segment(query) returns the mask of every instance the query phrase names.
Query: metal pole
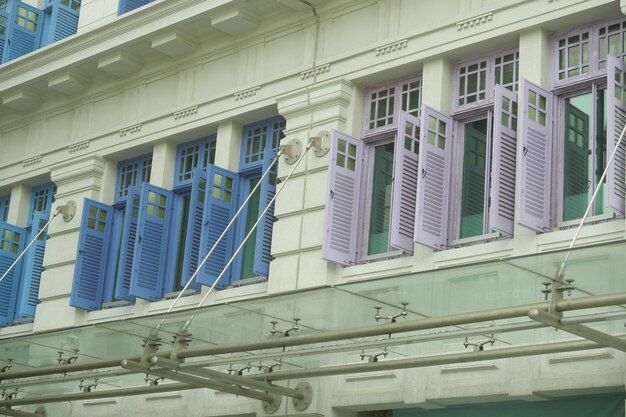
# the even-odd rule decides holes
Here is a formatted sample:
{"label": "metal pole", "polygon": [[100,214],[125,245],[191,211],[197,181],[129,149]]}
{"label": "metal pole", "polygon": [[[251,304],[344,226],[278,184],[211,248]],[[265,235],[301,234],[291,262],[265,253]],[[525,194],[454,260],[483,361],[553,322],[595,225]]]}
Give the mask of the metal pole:
{"label": "metal pole", "polygon": [[384,361],[349,365],[342,365],[286,371],[279,371],[254,375],[249,378],[261,379],[272,381],[326,376],[343,375],[357,373],[376,372],[401,369],[405,369],[489,360],[503,359],[524,356],[529,356],[603,348],[604,346],[592,341],[586,340],[524,346],[472,352],[436,355],[416,358]]}
{"label": "metal pole", "polygon": [[199,388],[207,388],[233,394],[268,402],[271,403],[274,401],[274,396],[263,392],[245,389],[233,385],[206,379],[170,370],[162,369],[147,369],[138,362],[123,360],[120,365],[126,369],[130,369],[140,373],[147,373],[195,386]]}
{"label": "metal pole", "polygon": [[[240,344],[222,345],[183,350],[177,353],[179,359],[201,356],[206,356],[265,349],[282,348],[325,342],[395,334],[450,326],[528,316],[528,311],[535,309],[547,311],[550,305],[549,301],[541,303],[474,312],[463,313],[439,317],[426,318],[417,320],[377,325],[353,329],[348,329],[298,336],[291,336]],[[557,311],[565,311],[622,304],[626,303],[626,293],[618,293],[608,295],[592,296],[581,298],[557,301],[556,305]]]}
{"label": "metal pole", "polygon": [[596,330],[579,324],[564,324],[560,322],[560,317],[556,315],[540,310],[534,309],[528,312],[529,317],[534,320],[567,332],[615,349],[626,352],[626,341],[616,337]]}
{"label": "metal pole", "polygon": [[[546,311],[549,307],[549,302],[540,303],[458,314],[382,325],[370,326],[357,329],[332,331],[309,335],[283,337],[246,343],[214,346],[205,348],[188,349],[178,352],[177,357],[181,359],[193,357],[206,356],[227,353],[247,352],[249,351],[312,344],[323,342],[355,339],[363,337],[386,335],[458,325],[511,318],[526,317],[529,311],[534,308]],[[8,371],[0,374],[0,380],[15,379],[98,369],[114,367],[119,366],[121,359],[101,361],[82,364],[72,364],[40,368],[23,371]],[[586,297],[565,300],[561,300],[556,303],[557,311],[567,311],[626,304],[626,292]],[[157,356],[170,357],[171,351],[160,352]],[[126,359],[134,361],[138,361],[142,358],[139,356]]]}
{"label": "metal pole", "polygon": [[198,388],[189,384],[175,383],[152,386],[126,388],[87,392],[81,392],[65,394],[60,394],[33,396],[8,400],[0,401],[0,407],[8,407],[25,405],[40,404],[97,399],[121,397],[150,394],[185,390],[196,389]]}
{"label": "metal pole", "polygon": [[5,408],[0,408],[0,415],[3,415],[13,417],[41,417],[40,415],[32,413],[22,412],[24,411],[13,410]]}

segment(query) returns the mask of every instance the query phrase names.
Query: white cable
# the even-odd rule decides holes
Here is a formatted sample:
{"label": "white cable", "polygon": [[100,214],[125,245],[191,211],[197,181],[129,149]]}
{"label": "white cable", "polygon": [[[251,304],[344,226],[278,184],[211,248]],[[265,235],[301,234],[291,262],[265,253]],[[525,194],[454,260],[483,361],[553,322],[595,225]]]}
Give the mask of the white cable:
{"label": "white cable", "polygon": [[0,279],[0,284],[9,273],[25,254],[28,250],[45,230],[55,217],[60,213],[60,209],[58,207],[53,215],[26,247],[9,267],[5,272]]}
{"label": "white cable", "polygon": [[312,142],[310,142],[290,172],[277,190],[275,194],[248,233],[220,274],[214,282],[198,305],[197,308],[201,307],[204,302],[228,269],[249,238],[256,229],[256,228],[286,184],[300,163],[304,158],[312,146]]}
{"label": "white cable", "polygon": [[[564,276],[566,265],[568,261],[575,243],[580,233],[585,221],[588,216],[593,205],[596,197],[601,187],[606,176],[611,163],[613,160],[626,133],[626,123],[612,153],[608,161],[601,177],[584,214],[573,238],[569,246],[568,251],[555,276],[555,280],[561,280]],[[625,181],[626,179],[623,178],[620,180]]]}
{"label": "white cable", "polygon": [[265,178],[279,159],[283,152],[279,150],[273,161],[271,163],[266,171],[262,174],[261,178],[252,190],[228,224],[197,268],[183,288],[178,294],[172,305],[168,308],[167,313],[171,312],[176,304],[197,276],[199,272],[218,245],[225,236],[245,207],[254,194],[260,186]]}

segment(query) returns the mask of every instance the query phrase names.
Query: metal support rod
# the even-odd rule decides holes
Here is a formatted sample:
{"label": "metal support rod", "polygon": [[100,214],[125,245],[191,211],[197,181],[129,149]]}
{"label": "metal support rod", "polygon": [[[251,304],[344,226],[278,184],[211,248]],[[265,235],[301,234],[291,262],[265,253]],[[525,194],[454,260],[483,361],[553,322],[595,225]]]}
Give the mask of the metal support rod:
{"label": "metal support rod", "polygon": [[626,341],[616,337],[579,324],[563,324],[558,316],[538,309],[533,309],[529,311],[528,315],[531,319],[562,330],[567,332],[596,342],[603,345],[617,349],[626,353]]}
{"label": "metal support rod", "polygon": [[57,207],[56,211],[48,221],[41,229],[37,234],[23,250],[15,260],[4,273],[0,278],[0,284],[10,272],[26,253],[39,237],[47,228],[52,221],[60,212],[60,208]]}
{"label": "metal support rod", "polygon": [[200,388],[206,388],[246,397],[268,402],[274,402],[274,396],[263,392],[245,389],[232,385],[186,374],[175,371],[164,369],[148,369],[137,362],[131,361],[123,360],[120,365],[126,369],[130,369],[137,372],[146,373],[191,385]]}
{"label": "metal support rod", "polygon": [[[0,381],[14,379],[36,377],[45,375],[62,374],[73,372],[87,371],[113,367],[118,367],[122,359],[105,360],[96,362],[78,363],[74,363],[63,365],[57,365],[46,367],[35,368],[23,371],[9,371],[0,373]],[[138,361],[142,358],[139,355],[138,357],[130,358],[128,359]]]}
{"label": "metal support rod", "polygon": [[263,381],[253,380],[244,376],[238,376],[226,374],[222,372],[204,368],[188,369],[185,372],[203,377],[248,387],[262,390],[266,392],[282,395],[299,400],[304,399],[304,393],[297,391],[297,390],[281,386],[274,385]]}
{"label": "metal support rod", "polygon": [[375,372],[452,364],[464,363],[487,360],[494,360],[529,356],[603,348],[604,346],[592,341],[585,340],[523,346],[480,351],[436,355],[416,358],[384,361],[346,365],[342,365],[266,373],[251,376],[251,378],[260,379],[271,381],[328,376],[352,374],[357,373]]}
{"label": "metal support rod", "polygon": [[[180,359],[228,353],[247,352],[257,350],[312,344],[323,342],[355,339],[365,337],[395,334],[435,328],[511,318],[526,317],[529,311],[535,308],[546,311],[549,306],[548,302],[538,303],[488,310],[415,320],[398,323],[370,326],[357,329],[333,331],[310,335],[292,336],[286,338],[270,339],[247,343],[213,346],[205,348],[186,349],[177,354]],[[117,367],[120,363],[123,359],[99,361],[88,363],[76,363],[60,366],[42,367],[25,371],[8,371],[0,374],[0,381],[39,376]],[[626,304],[626,292],[605,295],[590,296],[559,301],[556,305],[558,311],[569,311]],[[171,353],[165,351],[156,356],[170,357]],[[126,359],[139,362],[141,356]]]}
{"label": "metal support rod", "polygon": [[21,411],[4,408],[0,408],[0,416],[5,415],[3,416],[16,417],[41,417],[40,415]]}
{"label": "metal support rod", "polygon": [[152,386],[125,388],[106,390],[102,390],[87,392],[80,392],[65,394],[59,394],[32,396],[8,400],[0,401],[0,407],[8,407],[26,405],[74,401],[132,396],[194,389],[198,388],[189,384],[175,383]]}
{"label": "metal support rod", "polygon": [[[325,342],[394,334],[451,326],[527,316],[530,309],[546,310],[550,307],[548,302],[534,304],[525,305],[457,314],[439,317],[425,318],[417,320],[370,326],[354,329],[346,329],[306,335],[264,340],[242,344],[221,345],[183,350],[177,354],[178,358],[186,358],[274,348],[281,348]],[[593,296],[558,301],[556,305],[557,311],[563,311],[614,305],[626,303],[626,292],[607,295]]]}

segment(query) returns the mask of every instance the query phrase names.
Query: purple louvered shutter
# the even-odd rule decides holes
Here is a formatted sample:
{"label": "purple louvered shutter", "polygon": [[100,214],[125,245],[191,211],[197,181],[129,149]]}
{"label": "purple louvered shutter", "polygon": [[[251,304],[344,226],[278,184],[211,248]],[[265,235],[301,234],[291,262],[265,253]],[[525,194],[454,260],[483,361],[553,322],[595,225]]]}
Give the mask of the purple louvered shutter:
{"label": "purple louvered shutter", "polygon": [[400,112],[398,120],[398,128],[395,143],[393,189],[392,194],[393,198],[391,216],[390,245],[413,254],[416,206],[417,185],[420,124],[419,119],[405,112]]}
{"label": "purple louvered shutter", "polygon": [[[611,156],[626,124],[626,66],[623,61],[619,60],[613,56],[609,55],[607,60],[607,156]],[[625,210],[626,180],[626,155],[625,151],[626,139],[622,139],[620,146],[617,151],[614,159],[607,173],[607,186],[608,190],[607,199],[608,206],[623,214]]]}
{"label": "purple louvered shutter", "polygon": [[165,262],[167,253],[168,237],[172,207],[173,192],[145,183],[141,185],[139,212],[137,223],[137,235],[134,252],[130,285],[130,295],[143,299],[156,301],[161,299],[163,294],[163,286],[165,271]]}
{"label": "purple louvered shutter", "polygon": [[328,261],[344,265],[351,265],[357,262],[357,231],[361,183],[363,142],[339,132],[333,130],[331,140],[331,152],[329,160],[329,184],[326,205],[326,215],[322,258]]}
{"label": "purple louvered shutter", "polygon": [[415,234],[414,238],[416,242],[438,250],[445,249],[447,240],[449,195],[451,168],[451,144],[452,119],[424,105],[422,112],[420,137],[419,168],[417,183],[417,196]]}
{"label": "purple louvered shutter", "polygon": [[[186,234],[185,252],[183,263],[183,271],[182,284],[186,285],[197,269],[199,261],[201,241],[202,223],[204,215],[204,209],[206,194],[207,174],[203,169],[198,168],[193,171],[191,192],[188,222]],[[197,280],[195,278],[190,288],[200,288]]]}
{"label": "purple louvered shutter", "polygon": [[548,231],[550,226],[550,199],[552,136],[551,128],[552,94],[545,90],[522,78],[521,88],[522,94],[521,98],[522,114],[520,130],[521,134],[520,163],[521,176],[520,197],[520,208],[518,214],[518,223],[538,232]]}
{"label": "purple louvered shutter", "polygon": [[124,209],[124,214],[121,238],[121,246],[119,255],[115,293],[115,298],[126,300],[131,302],[135,300],[134,296],[130,295],[130,286],[137,233],[140,199],[139,189],[133,186],[128,189],[128,193],[126,197],[126,205]]}
{"label": "purple louvered shutter", "polygon": [[492,175],[490,191],[490,199],[489,222],[490,227],[509,236],[513,235],[515,207],[516,158],[517,150],[517,94],[500,85],[495,85],[493,144]]}

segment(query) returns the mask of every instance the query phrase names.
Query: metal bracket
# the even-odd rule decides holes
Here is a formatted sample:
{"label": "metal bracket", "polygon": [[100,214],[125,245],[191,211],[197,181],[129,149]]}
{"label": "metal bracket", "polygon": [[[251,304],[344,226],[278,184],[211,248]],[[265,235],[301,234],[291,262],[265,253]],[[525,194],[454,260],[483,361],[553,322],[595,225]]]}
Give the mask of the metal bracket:
{"label": "metal bracket", "polygon": [[152,366],[151,361],[152,357],[156,354],[158,350],[161,345],[160,339],[144,339],[142,347],[144,349],[139,363],[147,369],[148,369]]}
{"label": "metal bracket", "polygon": [[78,359],[78,355],[79,349],[74,349],[73,352],[74,352],[73,356],[72,356],[68,358],[63,358],[63,356],[65,352],[63,351],[58,351],[58,354],[57,363],[61,365],[67,365],[71,364],[77,360]]}
{"label": "metal bracket", "polygon": [[303,381],[296,384],[295,390],[303,394],[304,395],[302,399],[298,399],[294,398],[292,400],[292,404],[294,408],[298,411],[304,411],[311,404],[312,400],[312,394],[313,394],[311,385],[307,382]]}
{"label": "metal bracket", "polygon": [[268,414],[272,414],[276,412],[280,407],[282,403],[282,396],[278,395],[274,395],[273,397],[273,401],[271,402],[263,401],[263,407],[264,411]]}
{"label": "metal bracket", "polygon": [[173,347],[170,356],[170,360],[178,361],[178,353],[188,348],[191,341],[191,334],[176,334],[173,339]]}
{"label": "metal bracket", "polygon": [[8,358],[10,359],[7,359],[7,365],[3,366],[5,367],[0,368],[0,372],[2,373],[7,371],[12,368],[12,365],[14,360],[12,358]]}
{"label": "metal bracket", "polygon": [[310,138],[309,141],[311,145],[314,149],[313,150],[314,155],[318,157],[322,157],[328,153],[330,149],[330,136],[328,131],[321,131],[315,136]]}
{"label": "metal bracket", "polygon": [[283,156],[286,163],[290,165],[294,163],[299,159],[302,154],[302,142],[298,139],[293,139],[286,144],[280,146],[280,150]]}
{"label": "metal bracket", "polygon": [[476,343],[469,342],[467,337],[465,338],[464,347],[467,348],[472,345],[474,353],[475,352],[479,352],[484,350],[484,346],[488,344],[494,345],[495,341],[492,334],[490,338],[487,340],[482,342]]}
{"label": "metal bracket", "polygon": [[74,217],[76,212],[76,206],[75,201],[71,200],[66,203],[66,204],[62,206],[58,206],[56,210],[61,214],[62,214],[64,221],[67,222],[71,221]]}
{"label": "metal bracket", "polygon": [[289,329],[283,330],[277,330],[275,325],[279,322],[274,320],[270,322],[272,324],[271,335],[280,334],[281,334],[285,337],[288,337],[291,332],[295,332],[299,330],[299,326],[298,323],[300,320],[300,318],[293,318],[294,322],[293,326]]}
{"label": "metal bracket", "polygon": [[368,363],[374,363],[378,362],[380,356],[386,357],[388,354],[387,346],[386,348],[385,346],[383,351],[379,353],[371,355],[372,354],[365,354],[364,349],[360,355],[362,361],[363,360],[367,357],[368,359]]}
{"label": "metal bracket", "polygon": [[379,306],[374,307],[376,311],[376,313],[374,317],[377,322],[380,320],[386,320],[390,323],[396,323],[397,318],[401,317],[405,318],[408,314],[406,308],[409,303],[407,302],[403,302],[401,303],[403,307],[403,308],[401,312],[395,315],[387,316],[381,316],[379,311],[383,308]]}

